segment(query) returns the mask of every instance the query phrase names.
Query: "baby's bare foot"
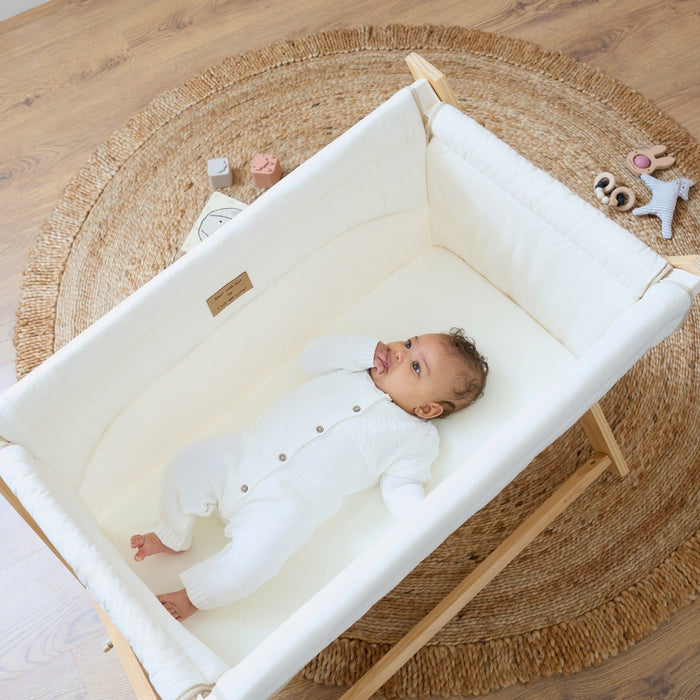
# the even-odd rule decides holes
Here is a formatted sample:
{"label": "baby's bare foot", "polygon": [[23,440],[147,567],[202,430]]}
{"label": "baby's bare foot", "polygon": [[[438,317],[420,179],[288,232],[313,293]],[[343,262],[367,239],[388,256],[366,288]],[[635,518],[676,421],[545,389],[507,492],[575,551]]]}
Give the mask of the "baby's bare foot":
{"label": "baby's bare foot", "polygon": [[199,610],[191,602],[188,597],[185,588],[181,590],[156,596],[168,612],[177,620],[183,621]]}
{"label": "baby's bare foot", "polygon": [[142,535],[135,535],[130,538],[130,547],[137,550],[134,556],[134,561],[141,561],[148,556],[159,553],[177,554],[179,552],[164,545],[158,536],[153,532]]}

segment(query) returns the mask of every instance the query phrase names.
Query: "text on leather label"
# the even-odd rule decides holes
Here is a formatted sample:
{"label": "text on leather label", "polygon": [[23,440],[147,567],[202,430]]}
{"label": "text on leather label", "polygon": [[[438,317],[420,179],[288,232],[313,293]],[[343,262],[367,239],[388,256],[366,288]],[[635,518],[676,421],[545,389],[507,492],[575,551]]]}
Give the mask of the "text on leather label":
{"label": "text on leather label", "polygon": [[253,287],[247,272],[244,272],[229,282],[207,299],[207,304],[213,316],[215,316]]}

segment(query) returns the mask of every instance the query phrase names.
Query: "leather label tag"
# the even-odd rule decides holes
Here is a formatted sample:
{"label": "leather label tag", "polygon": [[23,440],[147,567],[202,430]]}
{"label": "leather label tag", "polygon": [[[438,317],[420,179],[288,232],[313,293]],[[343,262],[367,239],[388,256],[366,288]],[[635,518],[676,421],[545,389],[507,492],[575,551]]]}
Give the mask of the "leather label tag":
{"label": "leather label tag", "polygon": [[244,272],[232,280],[207,299],[207,304],[213,316],[215,316],[253,287],[247,272]]}

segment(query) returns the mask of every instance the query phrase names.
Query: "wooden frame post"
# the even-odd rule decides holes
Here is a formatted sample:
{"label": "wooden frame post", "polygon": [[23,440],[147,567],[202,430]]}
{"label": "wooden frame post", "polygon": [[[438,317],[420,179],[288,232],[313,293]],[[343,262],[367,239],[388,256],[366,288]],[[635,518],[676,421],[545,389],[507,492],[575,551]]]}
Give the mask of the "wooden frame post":
{"label": "wooden frame post", "polygon": [[581,418],[580,421],[594,449],[608,455],[611,460],[610,469],[620,477],[626,477],[629,473],[629,469],[616,440],[599,404],[595,403]]}
{"label": "wooden frame post", "polygon": [[113,647],[119,657],[122,666],[138,700],[161,700],[159,696],[153,687],[146,672],[129,644],[110,618],[91,597],[94,607],[109,637]]}
{"label": "wooden frame post", "polygon": [[[90,600],[95,608],[125,671],[128,679],[134,689],[138,700],[159,700],[159,697],[149,680],[148,675],[128,643],[121,633],[108,616],[87,593]],[[72,568],[59,553],[56,548],[3,479],[0,476],[0,493],[61,563],[66,567],[70,574],[77,578]]]}
{"label": "wooden frame post", "polygon": [[700,255],[682,255],[680,256],[667,256],[666,259],[670,264],[677,268],[700,276]]}
{"label": "wooden frame post", "polygon": [[444,74],[434,66],[417,53],[410,53],[405,60],[415,80],[426,79],[441,100],[458,108],[458,105],[456,97]]}

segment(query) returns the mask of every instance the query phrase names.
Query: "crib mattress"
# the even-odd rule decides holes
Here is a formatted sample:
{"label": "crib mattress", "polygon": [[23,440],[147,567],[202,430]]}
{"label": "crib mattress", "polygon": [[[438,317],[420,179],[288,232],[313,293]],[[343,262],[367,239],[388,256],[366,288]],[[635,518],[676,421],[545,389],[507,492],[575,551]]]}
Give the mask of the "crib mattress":
{"label": "crib mattress", "polygon": [[[357,333],[387,335],[387,341],[462,326],[477,339],[480,348],[488,357],[493,371],[485,398],[466,411],[436,423],[441,436],[441,450],[428,491],[463,463],[466,456],[491,439],[501,421],[514,417],[548,383],[555,380],[576,360],[572,353],[458,257],[442,247],[431,247],[385,280],[329,327],[327,333]],[[286,563],[279,575],[241,602],[213,611],[202,611],[184,624],[228,664],[235,665],[365,549],[394,525],[376,488],[349,498],[343,509],[317,531],[314,537]],[[158,459],[161,467],[99,517],[100,525],[127,561],[132,561],[128,543],[130,534],[152,528],[157,519],[158,492],[162,467],[169,456],[165,448]],[[198,524],[192,550],[177,557],[155,557],[131,566],[155,593],[179,588],[178,572],[211,554],[224,544],[221,521],[211,518]],[[228,413],[216,419],[201,437],[246,427],[258,412],[301,379],[296,363],[290,362],[248,396],[240,397]],[[500,324],[507,323],[518,343],[504,343]],[[123,425],[123,434],[112,439],[127,439],[132,426]],[[475,494],[475,510],[482,504],[479,489]],[[422,293],[424,286],[433,289],[431,296]],[[160,401],[154,390],[153,402]]]}

